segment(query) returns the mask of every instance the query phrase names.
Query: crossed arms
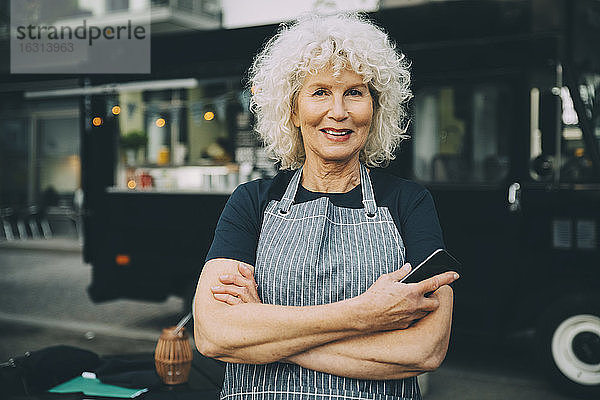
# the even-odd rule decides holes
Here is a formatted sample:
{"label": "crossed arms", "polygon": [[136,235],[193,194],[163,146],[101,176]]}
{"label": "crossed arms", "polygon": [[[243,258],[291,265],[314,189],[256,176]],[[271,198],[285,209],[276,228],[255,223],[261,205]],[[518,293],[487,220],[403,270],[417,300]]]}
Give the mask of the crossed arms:
{"label": "crossed arms", "polygon": [[194,330],[196,345],[201,354],[227,362],[257,364],[279,361],[295,363],[306,368],[341,376],[363,379],[398,379],[413,376],[437,368],[444,359],[448,345],[452,315],[453,293],[448,284],[457,279],[458,275],[452,272],[441,274],[417,284],[398,283],[411,269],[406,265],[396,271],[381,276],[365,293],[353,298],[329,304],[301,307],[262,304],[257,294],[252,266],[232,259],[215,259],[206,263],[199,280],[195,298]]}

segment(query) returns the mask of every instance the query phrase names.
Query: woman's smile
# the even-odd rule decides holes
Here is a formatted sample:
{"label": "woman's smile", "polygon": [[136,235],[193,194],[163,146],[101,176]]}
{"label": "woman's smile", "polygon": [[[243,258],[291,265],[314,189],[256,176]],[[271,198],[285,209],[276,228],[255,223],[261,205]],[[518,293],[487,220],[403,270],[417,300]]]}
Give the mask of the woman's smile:
{"label": "woman's smile", "polygon": [[350,129],[343,129],[328,128],[324,128],[319,130],[324,133],[329,140],[336,142],[342,142],[348,140],[353,131]]}

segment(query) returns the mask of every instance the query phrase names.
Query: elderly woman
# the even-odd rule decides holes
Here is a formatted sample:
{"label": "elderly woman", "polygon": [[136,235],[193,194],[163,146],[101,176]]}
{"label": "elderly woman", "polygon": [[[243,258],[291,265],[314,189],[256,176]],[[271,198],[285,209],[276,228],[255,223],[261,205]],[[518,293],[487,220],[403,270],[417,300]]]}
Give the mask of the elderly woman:
{"label": "elderly woman", "polygon": [[198,285],[195,300],[195,341],[201,354],[228,362],[221,399],[420,399],[416,375],[438,368],[446,353],[450,332],[453,297],[448,285],[459,276],[451,271],[415,284],[399,283],[413,264],[424,259],[432,251],[443,246],[441,231],[431,196],[423,187],[375,168],[391,160],[398,142],[405,136],[405,112],[402,106],[410,98],[408,65],[396,51],[385,33],[367,20],[357,15],[309,16],[279,30],[254,61],[250,76],[253,91],[252,106],[257,118],[256,129],[283,169],[272,179],[255,180],[238,187],[224,208]]}

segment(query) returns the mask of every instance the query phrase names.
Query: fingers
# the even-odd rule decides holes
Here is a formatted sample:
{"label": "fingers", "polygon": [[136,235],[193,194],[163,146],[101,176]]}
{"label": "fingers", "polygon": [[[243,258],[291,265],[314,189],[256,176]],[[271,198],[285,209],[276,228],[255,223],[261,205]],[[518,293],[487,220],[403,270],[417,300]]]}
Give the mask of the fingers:
{"label": "fingers", "polygon": [[254,273],[253,269],[250,268],[242,263],[238,263],[238,269],[242,276],[248,280],[250,285],[251,285],[255,288],[259,287],[254,278]]}
{"label": "fingers", "polygon": [[394,281],[399,281],[405,277],[411,270],[412,268],[410,264],[406,263],[399,269],[388,274],[386,275]]}
{"label": "fingers", "polygon": [[236,275],[227,274],[219,276],[219,279],[221,283],[229,285],[233,285],[251,288],[253,287],[256,288],[256,284],[253,277],[250,279],[242,276]]}
{"label": "fingers", "polygon": [[222,275],[218,278],[222,283],[226,284],[230,284],[247,287],[250,289],[255,289],[259,286],[256,283],[252,269],[242,263],[238,263],[238,270],[242,276],[236,274],[228,275],[230,274]]}
{"label": "fingers", "polygon": [[214,298],[219,301],[221,301],[230,305],[234,305],[242,303],[242,300],[237,297],[224,293],[213,293]]}
{"label": "fingers", "polygon": [[227,300],[230,300],[228,296],[237,298],[240,301],[233,304],[238,304],[241,302],[245,303],[256,302],[254,294],[248,290],[248,288],[239,286],[231,285],[225,286],[217,286],[211,287],[211,290],[215,299],[232,304]]}
{"label": "fingers", "polygon": [[450,271],[435,276],[422,281],[417,284],[422,294],[430,293],[435,291],[443,285],[447,285],[457,280],[459,277],[458,273]]}
{"label": "fingers", "polygon": [[231,305],[243,303],[260,303],[261,301],[257,291],[258,286],[255,281],[252,268],[242,263],[238,263],[238,270],[240,274],[226,274],[219,276],[219,280],[222,285],[213,286],[211,290],[215,299]]}
{"label": "fingers", "polygon": [[243,298],[246,302],[253,301],[260,301],[257,290],[258,286],[255,281],[253,277],[250,279],[242,277],[238,275],[223,275],[219,277],[220,282],[229,287],[233,287],[237,294],[238,290],[234,288],[242,289],[242,292],[248,295]]}
{"label": "fingers", "polygon": [[248,279],[254,280],[254,276],[253,271],[249,267],[244,264],[240,262],[239,264],[238,262],[238,271],[239,271],[241,275]]}

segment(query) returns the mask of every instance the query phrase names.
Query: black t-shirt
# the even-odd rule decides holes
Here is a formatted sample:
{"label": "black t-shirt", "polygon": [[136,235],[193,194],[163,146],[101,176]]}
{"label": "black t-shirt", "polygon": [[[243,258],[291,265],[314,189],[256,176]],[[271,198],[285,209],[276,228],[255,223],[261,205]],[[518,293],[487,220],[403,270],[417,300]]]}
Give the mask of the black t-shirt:
{"label": "black t-shirt", "polygon": [[[270,201],[281,199],[295,171],[282,171],[270,179],[260,179],[240,185],[232,194],[221,215],[216,228],[213,242],[205,261],[217,258],[228,258],[255,265],[257,247],[265,209]],[[387,207],[402,238],[406,249],[406,261],[415,267],[435,250],[444,247],[441,229],[431,194],[423,187],[417,183],[394,176],[379,169],[372,168],[370,172],[377,207]],[[326,195],[335,206],[350,208],[363,208],[361,184],[346,193],[326,193],[312,192],[299,185],[294,202],[299,203],[313,200]]]}

